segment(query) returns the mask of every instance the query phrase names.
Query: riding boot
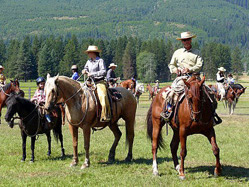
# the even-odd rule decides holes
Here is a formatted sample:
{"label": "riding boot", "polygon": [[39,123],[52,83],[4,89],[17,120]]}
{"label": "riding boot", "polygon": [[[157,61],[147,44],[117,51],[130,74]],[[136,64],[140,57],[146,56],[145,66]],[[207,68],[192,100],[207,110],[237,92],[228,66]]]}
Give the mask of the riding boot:
{"label": "riding boot", "polygon": [[222,119],[220,118],[216,112],[214,114],[214,126],[219,124],[222,123]]}
{"label": "riding boot", "polygon": [[161,117],[167,122],[169,122],[172,118],[173,114],[172,116],[173,112],[172,107],[170,103],[166,103],[168,104],[165,106],[167,106],[165,111],[163,110],[160,114]]}

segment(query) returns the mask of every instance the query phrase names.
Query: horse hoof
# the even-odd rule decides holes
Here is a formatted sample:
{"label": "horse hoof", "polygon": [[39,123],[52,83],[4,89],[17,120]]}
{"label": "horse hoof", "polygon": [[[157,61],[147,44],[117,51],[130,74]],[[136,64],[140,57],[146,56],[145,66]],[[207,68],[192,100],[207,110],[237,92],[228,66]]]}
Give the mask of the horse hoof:
{"label": "horse hoof", "polygon": [[34,160],[30,160],[31,165],[33,162],[34,164]]}
{"label": "horse hoof", "polygon": [[81,166],[81,170],[88,168],[90,166],[88,164],[84,164]]}
{"label": "horse hoof", "polygon": [[125,162],[132,162],[133,158],[132,160],[132,156],[127,156],[125,160]]}
{"label": "horse hoof", "polygon": [[219,170],[215,168],[214,173],[214,177],[217,177],[221,175],[221,173],[217,171]]}
{"label": "horse hoof", "polygon": [[74,167],[77,166],[77,163],[72,163],[71,162],[70,167]]}
{"label": "horse hoof", "polygon": [[153,171],[153,175],[155,176],[159,176],[159,172],[157,171]]}
{"label": "horse hoof", "polygon": [[24,158],[23,160],[22,158],[21,162],[25,162]]}
{"label": "horse hoof", "polygon": [[108,163],[114,163],[115,161],[115,159],[113,158],[109,158],[108,161]]}
{"label": "horse hoof", "polygon": [[185,180],[185,176],[183,175],[181,176],[180,174],[179,179],[181,180]]}

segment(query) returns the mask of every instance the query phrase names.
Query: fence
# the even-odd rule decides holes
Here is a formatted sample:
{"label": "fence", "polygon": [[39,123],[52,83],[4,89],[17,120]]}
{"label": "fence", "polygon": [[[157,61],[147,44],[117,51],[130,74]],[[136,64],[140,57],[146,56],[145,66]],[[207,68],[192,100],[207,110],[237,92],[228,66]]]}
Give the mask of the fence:
{"label": "fence", "polygon": [[21,90],[23,90],[25,94],[25,98],[30,99],[32,98],[37,88],[38,87],[32,86],[34,87],[28,86],[21,86]]}

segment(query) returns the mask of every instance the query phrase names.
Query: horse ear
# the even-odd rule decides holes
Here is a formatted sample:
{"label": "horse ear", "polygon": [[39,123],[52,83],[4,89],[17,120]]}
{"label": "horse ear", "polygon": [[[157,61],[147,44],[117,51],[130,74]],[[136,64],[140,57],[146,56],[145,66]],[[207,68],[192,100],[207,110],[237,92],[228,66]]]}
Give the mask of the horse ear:
{"label": "horse ear", "polygon": [[59,77],[59,72],[55,78],[55,81],[57,81]]}
{"label": "horse ear", "polygon": [[47,80],[51,77],[49,73],[47,73]]}
{"label": "horse ear", "polygon": [[185,85],[189,88],[190,88],[190,83],[183,79]]}
{"label": "horse ear", "polygon": [[201,87],[202,85],[205,81],[205,74],[199,84]]}

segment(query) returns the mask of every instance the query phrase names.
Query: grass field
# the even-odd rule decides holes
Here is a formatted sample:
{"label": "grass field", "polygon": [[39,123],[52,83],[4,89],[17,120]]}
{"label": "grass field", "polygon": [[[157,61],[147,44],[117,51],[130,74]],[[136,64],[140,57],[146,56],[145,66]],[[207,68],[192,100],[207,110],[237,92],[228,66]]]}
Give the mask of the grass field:
{"label": "grass field", "polygon": [[[166,137],[166,131],[163,127],[163,133],[166,144],[166,149],[158,152],[158,164],[160,177],[154,177],[152,174],[152,163],[151,144],[146,135],[146,126],[145,119],[150,103],[148,100],[148,93],[144,93],[141,98],[141,102],[138,108],[136,116],[135,137],[133,153],[134,161],[131,163],[125,163],[124,160],[128,151],[125,145],[125,131],[123,121],[119,120],[120,128],[123,134],[116,151],[116,162],[113,164],[107,164],[107,157],[114,138],[111,132],[108,128],[94,133],[91,137],[90,157],[91,161],[91,167],[85,170],[80,170],[80,167],[83,163],[84,159],[83,136],[79,137],[79,153],[80,165],[73,168],[69,167],[72,157],[72,139],[66,124],[63,128],[65,149],[67,155],[65,159],[60,159],[60,145],[56,143],[53,138],[52,145],[52,154],[49,158],[46,154],[47,150],[46,136],[40,136],[36,143],[35,156],[35,163],[29,163],[31,154],[30,147],[30,138],[28,138],[27,147],[27,158],[26,162],[21,162],[21,156],[22,156],[20,131],[17,125],[11,130],[4,121],[5,108],[2,113],[2,123],[0,126],[0,186],[81,186],[85,185],[92,186],[195,186],[249,186],[249,125],[249,91],[241,97],[233,116],[228,116],[228,109],[224,109],[222,103],[219,103],[218,112],[223,119],[223,123],[215,127],[218,145],[220,148],[220,154],[223,171],[222,176],[217,178],[213,177],[213,172],[215,164],[215,159],[208,141],[204,136],[198,135],[189,136],[187,142],[188,154],[185,161],[186,175],[186,180],[183,181],[179,180],[177,173],[174,169],[169,146],[172,135],[172,130]],[[249,82],[242,85],[249,86]],[[35,83],[28,83],[29,86]]]}

